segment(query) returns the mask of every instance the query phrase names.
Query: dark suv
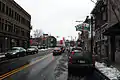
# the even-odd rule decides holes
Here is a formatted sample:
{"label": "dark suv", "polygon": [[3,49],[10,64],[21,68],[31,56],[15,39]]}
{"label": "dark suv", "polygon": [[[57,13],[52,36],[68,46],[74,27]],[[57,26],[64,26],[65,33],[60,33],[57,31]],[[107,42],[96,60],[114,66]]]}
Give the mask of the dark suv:
{"label": "dark suv", "polygon": [[68,72],[70,73],[72,73],[79,74],[77,73],[78,71],[81,76],[83,75],[87,75],[87,73],[92,72],[93,68],[94,60],[93,62],[92,54],[86,51],[85,51],[80,47],[75,47],[77,48],[73,48],[72,51],[73,52],[70,52],[69,56],[68,60],[69,58],[68,63]]}

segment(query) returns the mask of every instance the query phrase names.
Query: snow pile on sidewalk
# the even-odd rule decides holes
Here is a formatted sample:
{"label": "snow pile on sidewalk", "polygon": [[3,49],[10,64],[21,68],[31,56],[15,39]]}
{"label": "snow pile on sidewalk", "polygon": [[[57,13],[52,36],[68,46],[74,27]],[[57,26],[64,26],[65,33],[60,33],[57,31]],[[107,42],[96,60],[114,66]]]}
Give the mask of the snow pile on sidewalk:
{"label": "snow pile on sidewalk", "polygon": [[0,59],[1,58],[5,57],[5,55],[0,55]]}
{"label": "snow pile on sidewalk", "polygon": [[49,50],[47,49],[39,49],[42,51]]}
{"label": "snow pile on sidewalk", "polygon": [[117,70],[119,69],[112,67],[114,66],[107,67],[105,63],[102,63],[96,62],[95,65],[98,70],[99,70],[106,76],[111,80],[119,80],[120,78],[120,71]]}

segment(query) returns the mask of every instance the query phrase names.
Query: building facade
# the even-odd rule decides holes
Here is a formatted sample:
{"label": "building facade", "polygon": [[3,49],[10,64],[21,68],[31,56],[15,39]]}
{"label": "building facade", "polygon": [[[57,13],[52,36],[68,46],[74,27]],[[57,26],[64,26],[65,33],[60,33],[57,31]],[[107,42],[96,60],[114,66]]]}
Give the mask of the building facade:
{"label": "building facade", "polygon": [[0,0],[0,52],[2,52],[6,51],[12,47],[15,46],[20,46],[26,48],[28,47],[29,43],[30,36],[31,24],[31,16],[21,7],[13,0]]}
{"label": "building facade", "polygon": [[[98,1],[97,1],[96,5],[92,12],[93,16],[94,16],[95,24],[95,48],[97,49],[96,53],[100,55],[101,59],[103,57],[109,57],[107,58],[113,62],[117,62],[118,60],[120,58],[119,54],[120,53],[116,51],[119,51],[120,47],[120,21],[120,0],[100,0]],[[119,57],[118,59],[118,55]]]}

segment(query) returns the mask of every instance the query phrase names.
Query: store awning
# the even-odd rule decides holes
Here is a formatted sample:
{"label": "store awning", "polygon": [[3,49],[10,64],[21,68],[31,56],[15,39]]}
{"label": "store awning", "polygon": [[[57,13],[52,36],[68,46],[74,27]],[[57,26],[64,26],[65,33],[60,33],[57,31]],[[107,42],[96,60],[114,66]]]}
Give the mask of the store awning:
{"label": "store awning", "polygon": [[111,27],[104,31],[106,32],[102,33],[107,36],[116,35],[120,35],[120,23],[119,23],[115,24],[115,25]]}

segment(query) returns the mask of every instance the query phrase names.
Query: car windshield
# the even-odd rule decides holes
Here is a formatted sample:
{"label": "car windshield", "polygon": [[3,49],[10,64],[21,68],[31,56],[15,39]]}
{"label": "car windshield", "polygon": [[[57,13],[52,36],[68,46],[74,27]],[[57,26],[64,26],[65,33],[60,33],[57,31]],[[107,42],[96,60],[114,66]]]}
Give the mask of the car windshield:
{"label": "car windshield", "polygon": [[61,48],[60,47],[56,47],[55,50],[60,50]]}
{"label": "car windshield", "polygon": [[81,50],[75,50],[71,51],[75,53],[74,54],[72,53],[74,56],[83,56],[83,54]]}
{"label": "car windshield", "polygon": [[36,48],[36,46],[30,46],[30,48]]}
{"label": "car windshield", "polygon": [[36,49],[34,47],[30,47],[27,49]]}
{"label": "car windshield", "polygon": [[10,50],[19,50],[21,48],[14,47]]}

